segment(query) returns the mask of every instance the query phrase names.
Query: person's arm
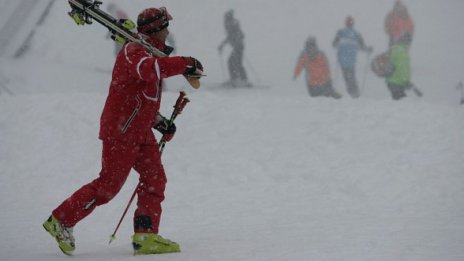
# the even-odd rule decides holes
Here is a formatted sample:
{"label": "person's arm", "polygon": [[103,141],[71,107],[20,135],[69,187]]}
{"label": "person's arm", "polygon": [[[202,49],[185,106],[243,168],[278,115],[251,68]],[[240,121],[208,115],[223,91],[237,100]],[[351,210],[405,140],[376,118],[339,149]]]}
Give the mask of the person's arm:
{"label": "person's arm", "polygon": [[296,65],[294,69],[293,80],[294,80],[299,76],[306,64],[306,61],[304,52],[302,52],[299,57],[297,61]]}
{"label": "person's arm", "polygon": [[363,51],[370,53],[374,50],[373,49],[371,46],[366,46],[362,36],[360,35],[362,34],[357,33],[357,37],[359,46],[359,48]]}
{"label": "person's arm", "polygon": [[391,31],[391,26],[392,28],[391,24],[392,16],[393,15],[391,11],[390,13],[388,13],[385,19],[384,28],[385,31],[388,35],[392,34],[390,33]]}
{"label": "person's arm", "polygon": [[128,71],[130,75],[141,80],[147,81],[161,78],[165,78],[186,73],[189,68],[195,64],[191,57],[183,57],[179,56],[173,57],[157,57],[149,55],[141,46],[135,43],[130,43],[124,46],[124,52],[127,63]]}
{"label": "person's arm", "polygon": [[225,39],[224,39],[218,47],[218,51],[221,52],[222,52],[223,49],[225,45],[228,41],[228,37]]}
{"label": "person's arm", "polygon": [[226,24],[225,26],[226,32],[226,38],[222,41],[218,47],[218,51],[221,52],[222,52],[223,49],[226,44],[230,42],[231,35],[229,27],[231,25]]}
{"label": "person's arm", "polygon": [[411,17],[409,15],[409,18],[411,26],[411,36],[415,35],[414,34],[415,27],[414,29],[414,23]]}

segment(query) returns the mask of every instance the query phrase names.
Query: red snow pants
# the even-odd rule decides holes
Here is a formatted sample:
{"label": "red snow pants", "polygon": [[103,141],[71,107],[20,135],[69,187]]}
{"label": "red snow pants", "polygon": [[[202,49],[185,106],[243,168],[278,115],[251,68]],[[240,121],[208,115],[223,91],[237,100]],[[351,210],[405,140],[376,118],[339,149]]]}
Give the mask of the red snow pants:
{"label": "red snow pants", "polygon": [[134,215],[134,232],[141,232],[158,233],[161,211],[161,203],[164,199],[164,192],[167,180],[161,161],[158,145],[154,142],[151,144],[143,144],[129,143],[119,140],[108,139],[103,140],[102,161],[102,168],[98,178],[83,186],[57,207],[52,213],[55,218],[66,227],[72,227],[92,212],[98,206],[105,204],[115,197],[122,187],[133,167],[139,174],[139,186],[137,189],[137,208]]}

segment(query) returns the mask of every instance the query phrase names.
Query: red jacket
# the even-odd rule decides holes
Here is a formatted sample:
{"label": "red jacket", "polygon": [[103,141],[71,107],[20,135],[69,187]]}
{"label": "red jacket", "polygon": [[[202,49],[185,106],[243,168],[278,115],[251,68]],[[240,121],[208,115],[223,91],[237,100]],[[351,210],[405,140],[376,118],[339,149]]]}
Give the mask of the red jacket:
{"label": "red jacket", "polygon": [[[99,139],[111,138],[123,140],[128,142],[145,143],[153,143],[155,138],[151,129],[155,123],[155,119],[160,107],[162,90],[162,79],[172,76],[184,73],[187,65],[187,60],[182,57],[165,57],[159,58],[147,52],[141,45],[134,43],[126,43],[117,56],[112,75],[112,80],[109,89],[109,93],[100,120],[100,128]],[[156,39],[147,39],[157,49],[164,50],[165,44]]]}

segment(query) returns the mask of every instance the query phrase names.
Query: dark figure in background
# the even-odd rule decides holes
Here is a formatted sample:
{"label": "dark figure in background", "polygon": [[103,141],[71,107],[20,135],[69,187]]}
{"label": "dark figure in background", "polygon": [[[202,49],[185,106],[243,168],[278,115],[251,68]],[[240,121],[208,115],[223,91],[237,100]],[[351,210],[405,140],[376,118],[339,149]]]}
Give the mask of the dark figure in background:
{"label": "dark figure in background", "polygon": [[361,50],[370,53],[372,52],[372,47],[368,47],[366,46],[360,33],[357,32],[354,28],[354,19],[350,16],[348,16],[345,21],[345,28],[339,30],[336,35],[333,41],[333,45],[337,50],[337,58],[342,70],[347,90],[347,91],[352,98],[358,98],[360,95],[359,88],[356,79],[356,73],[355,71],[357,54],[358,50]]}
{"label": "dark figure in background", "polygon": [[247,74],[243,65],[244,47],[244,34],[241,29],[239,22],[234,16],[234,10],[230,10],[225,13],[224,20],[224,24],[226,32],[226,39],[219,45],[218,49],[220,53],[222,53],[224,46],[229,43],[232,48],[232,51],[228,60],[228,68],[230,77],[229,84],[232,86],[250,86],[248,79]]}
{"label": "dark figure in background", "polygon": [[323,52],[319,50],[314,37],[309,37],[305,44],[305,48],[302,52],[298,60],[295,68],[294,73],[293,79],[295,80],[305,68],[306,70],[306,81],[308,89],[310,96],[314,97],[321,96],[332,97],[338,99],[342,96],[334,90],[331,79],[329,66],[327,58]]}

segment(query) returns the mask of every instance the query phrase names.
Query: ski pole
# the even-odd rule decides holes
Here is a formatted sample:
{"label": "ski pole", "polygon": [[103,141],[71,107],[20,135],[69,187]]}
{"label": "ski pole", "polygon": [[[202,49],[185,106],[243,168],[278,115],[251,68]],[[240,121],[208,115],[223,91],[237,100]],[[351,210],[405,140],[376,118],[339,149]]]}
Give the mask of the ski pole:
{"label": "ski pole", "polygon": [[[169,124],[172,124],[177,116],[180,114],[186,105],[186,104],[191,101],[186,97],[185,98],[186,94],[184,91],[181,91],[177,100],[174,106],[174,109],[171,115],[169,122]],[[109,243],[110,245],[112,241],[116,239],[116,234],[128,210],[134,199],[140,184],[140,182],[139,182],[131,196],[131,197],[118,223],[114,231],[110,237]],[[160,155],[161,155],[164,149],[166,141],[163,134],[163,136],[159,144],[160,150]]]}
{"label": "ski pole", "polygon": [[[3,73],[2,75],[0,71],[0,87],[5,90],[5,92],[11,96],[14,96],[13,90],[12,92],[7,86],[7,85],[10,81],[10,80],[3,76]],[[2,92],[0,90],[0,96]]]}
{"label": "ski pole", "polygon": [[464,86],[462,82],[462,81],[455,87],[459,90],[460,90],[461,97],[460,104],[460,105],[464,105]]}
{"label": "ski pole", "polygon": [[366,79],[368,72],[369,63],[371,54],[371,52],[368,52],[366,62],[364,68],[363,79],[360,91],[360,94],[362,94],[365,86]]}
{"label": "ski pole", "polygon": [[136,188],[132,194],[130,199],[119,221],[113,233],[110,237],[109,243],[110,245],[112,241],[116,239],[116,235],[117,231],[119,228],[130,206],[136,194],[137,190],[139,186],[139,184],[137,184]]}
{"label": "ski pole", "polygon": [[416,88],[418,87],[414,85],[416,84],[411,83],[411,88],[415,95],[419,97],[422,97],[423,95],[422,91],[418,88]]}
{"label": "ski pole", "polygon": [[220,60],[221,70],[224,81],[227,81],[226,74],[225,75],[224,60],[222,54],[221,50],[220,52],[219,50],[219,54]]}
{"label": "ski pole", "polygon": [[333,84],[335,88],[338,84],[339,74],[339,70],[340,70],[338,62],[332,63],[336,66],[334,66],[334,77]]}
{"label": "ski pole", "polygon": [[[0,86],[5,90],[5,92],[11,96],[14,96],[14,94],[7,86],[0,82]],[[1,96],[1,91],[0,94]]]}
{"label": "ski pole", "polygon": [[261,83],[261,81],[260,77],[247,57],[247,56],[244,55],[245,62],[246,62],[250,70],[255,77],[256,80],[259,85]]}
{"label": "ski pole", "polygon": [[[171,125],[179,114],[181,114],[182,111],[188,102],[190,102],[190,101],[186,96],[185,98],[186,94],[184,91],[181,91],[177,100],[174,106],[174,109],[172,113],[169,121],[169,125]],[[159,143],[160,150],[160,154],[162,154],[163,151],[166,143],[166,138],[165,140],[164,134]]]}

